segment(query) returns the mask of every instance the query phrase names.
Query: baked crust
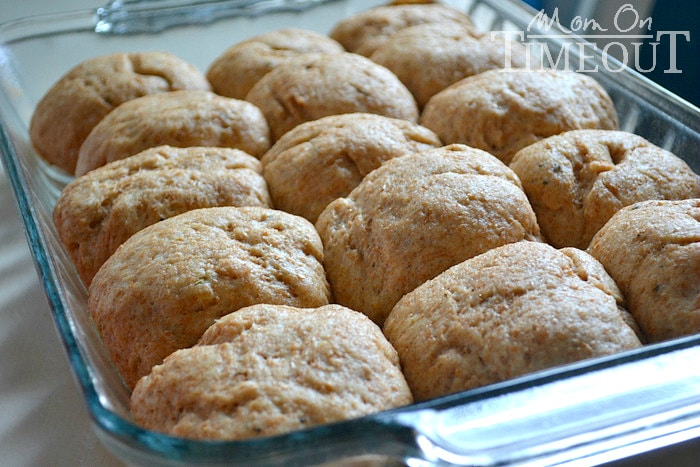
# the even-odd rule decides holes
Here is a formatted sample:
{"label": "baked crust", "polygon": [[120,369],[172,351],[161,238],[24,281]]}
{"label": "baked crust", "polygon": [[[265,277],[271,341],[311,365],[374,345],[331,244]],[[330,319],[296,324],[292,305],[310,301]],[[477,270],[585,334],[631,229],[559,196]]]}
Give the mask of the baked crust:
{"label": "baked crust", "polygon": [[572,248],[558,250],[541,242],[518,242],[498,247],[458,264],[404,296],[394,307],[383,328],[387,337],[398,351],[405,376],[416,400],[424,400],[502,381],[526,374],[582,360],[611,354],[640,347],[642,343],[630,323],[634,323],[623,308],[624,299],[615,283],[600,264],[585,252]]}
{"label": "baked crust", "polygon": [[149,429],[190,438],[219,439],[241,439],[268,436],[358,417],[412,403],[413,399],[399,366],[398,356],[376,325],[362,314],[337,305],[308,309],[269,305],[258,305],[245,308],[221,318],[206,331],[197,345],[175,352],[138,383],[132,395],[131,409],[137,423]]}
{"label": "baked crust", "polygon": [[605,90],[590,76],[570,71],[550,70],[533,71],[513,68],[508,70],[490,70],[463,79],[434,95],[425,106],[420,123],[434,131],[446,144],[459,143],[468,145],[490,152],[508,165],[517,151],[544,138],[570,130],[587,128],[617,130],[618,126],[617,114],[613,103]]}
{"label": "baked crust", "polygon": [[173,351],[194,345],[209,326],[218,318],[245,306],[262,303],[307,307],[317,307],[330,303],[331,297],[322,264],[323,246],[312,224],[300,217],[272,209],[256,207],[215,207],[192,210],[154,224],[134,234],[106,261],[95,276],[89,289],[88,308],[105,345],[126,383],[131,387]]}
{"label": "baked crust", "polygon": [[43,159],[70,174],[74,174],[80,148],[83,142],[95,125],[120,104],[145,95],[186,89],[209,90],[210,86],[205,76],[196,67],[168,52],[148,52],[118,53],[91,58],[77,65],[58,80],[44,95],[36,107],[30,123],[29,134],[34,147]]}
{"label": "baked crust", "polygon": [[620,209],[640,201],[652,199],[671,199],[700,198],[700,176],[694,173],[685,161],[639,136],[624,131],[602,130],[573,130],[537,142],[517,152],[509,165],[518,175],[536,214],[543,236],[556,247],[571,246],[586,249],[594,234]]}
{"label": "baked crust", "polygon": [[117,107],[95,126],[81,146],[75,172],[77,177],[109,162],[125,158],[152,147],[166,145],[177,147],[200,146],[225,147],[239,149],[260,158],[270,146],[269,128],[262,112],[255,105],[242,100],[227,98],[208,91],[196,91],[186,90],[150,95],[131,100]]}
{"label": "baked crust", "polygon": [[124,159],[112,162],[75,179],[62,190],[53,211],[53,219],[60,238],[70,255],[83,282],[89,286],[95,273],[123,242],[140,230],[155,223],[193,209],[218,206],[249,206],[272,207],[267,185],[262,175],[262,166],[259,160],[240,150],[228,148],[200,147],[176,148],[168,146],[157,146]]}

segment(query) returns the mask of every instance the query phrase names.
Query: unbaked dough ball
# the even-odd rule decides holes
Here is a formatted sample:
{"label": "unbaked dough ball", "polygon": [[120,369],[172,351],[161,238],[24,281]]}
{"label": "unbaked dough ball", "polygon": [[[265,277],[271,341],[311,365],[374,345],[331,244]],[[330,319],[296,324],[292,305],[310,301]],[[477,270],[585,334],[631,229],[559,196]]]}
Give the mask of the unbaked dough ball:
{"label": "unbaked dough ball", "polygon": [[480,35],[468,14],[452,6],[436,3],[426,3],[422,4],[406,4],[384,5],[368,9],[349,16],[336,23],[329,35],[344,46],[347,51],[369,57],[391,37],[399,31],[405,28],[421,24],[432,23],[456,23],[470,29],[475,36]]}
{"label": "unbaked dough ball", "polygon": [[29,133],[33,145],[41,157],[51,164],[72,175],[75,169],[81,145],[94,126],[116,107],[125,102],[145,95],[180,90],[209,90],[210,86],[204,74],[191,64],[168,52],[153,51],[149,52],[117,53],[98,56],[84,61],[67,72],[47,91],[37,105],[31,119]]}
{"label": "unbaked dough ball", "polygon": [[206,91],[174,91],[167,93],[155,94],[131,100],[117,107],[94,127],[81,146],[75,173],[78,177],[111,161],[122,159],[152,147],[166,145],[177,147],[199,146],[226,147],[239,149],[259,158],[270,148],[269,127],[260,109],[246,101],[228,98]]}
{"label": "unbaked dough ball", "polygon": [[509,67],[523,68],[527,66],[525,47],[513,41],[506,43],[503,38],[488,35],[474,36],[472,28],[456,23],[427,23],[402,29],[392,36],[369,57],[373,60],[392,71],[413,94],[422,109],[432,96],[462,79],[488,70]]}
{"label": "unbaked dough ball", "polygon": [[345,52],[330,54],[305,54],[284,62],[268,73],[256,83],[245,98],[261,109],[267,119],[274,141],[299,124],[326,116],[348,113],[362,112],[409,120],[414,122],[418,120],[418,109],[415,100],[410,92],[392,72],[365,57]]}
{"label": "unbaked dough ball", "polygon": [[207,77],[212,86],[214,92],[231,98],[244,99],[248,92],[257,81],[274,68],[290,58],[307,53],[337,53],[345,51],[342,45],[325,35],[313,31],[296,28],[284,28],[263,33],[235,44],[230,47],[214,60],[207,71]]}
{"label": "unbaked dough ball", "polygon": [[262,175],[262,166],[259,160],[242,151],[230,148],[200,147],[176,148],[168,146],[157,146],[143,151],[130,157],[109,163],[75,179],[62,190],[53,211],[53,220],[62,243],[68,251],[84,283],[89,286],[93,276],[101,266],[121,244],[138,231],[157,222],[193,209],[218,206],[251,206],[272,207],[266,183]]}

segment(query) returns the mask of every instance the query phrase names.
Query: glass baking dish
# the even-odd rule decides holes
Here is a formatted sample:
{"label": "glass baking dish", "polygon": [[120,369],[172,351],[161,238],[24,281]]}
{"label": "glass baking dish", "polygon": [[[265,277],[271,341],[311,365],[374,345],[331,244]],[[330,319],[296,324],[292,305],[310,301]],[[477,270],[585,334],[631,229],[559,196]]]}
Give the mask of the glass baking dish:
{"label": "glass baking dish", "polygon": [[[62,74],[81,61],[100,54],[130,50],[168,50],[204,70],[227,46],[259,32],[291,25],[326,33],[342,17],[384,2],[376,0],[264,0],[192,1],[114,1],[100,9],[32,17],[0,25],[0,145],[3,163],[13,186],[29,244],[57,326],[98,435],[109,449],[128,464],[145,465],[239,464],[244,465],[347,465],[354,462],[384,465],[469,465],[601,463],[700,436],[700,336],[691,336],[608,357],[589,360],[371,416],[269,438],[228,442],[191,441],[144,430],[132,423],[128,410],[129,392],[118,377],[86,311],[86,292],[58,239],[50,212],[67,177],[44,164],[33,151],[28,136],[28,123],[37,101]],[[610,93],[618,109],[622,129],[636,133],[686,159],[696,172],[700,171],[700,110],[627,68],[621,71],[603,60],[602,54],[556,27],[535,29],[532,20],[537,12],[514,0],[452,0],[445,2],[468,11],[482,30],[537,33],[539,46],[556,55],[565,46],[572,55],[569,62],[589,70],[599,66],[595,76]]]}

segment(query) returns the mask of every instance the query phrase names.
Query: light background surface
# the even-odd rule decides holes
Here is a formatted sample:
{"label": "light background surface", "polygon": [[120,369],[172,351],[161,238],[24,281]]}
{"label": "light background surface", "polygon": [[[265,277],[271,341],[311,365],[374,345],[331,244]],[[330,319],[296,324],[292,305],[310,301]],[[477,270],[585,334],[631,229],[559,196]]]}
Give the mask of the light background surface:
{"label": "light background surface", "polygon": [[[8,180],[0,163],[0,465],[7,467],[22,466],[92,466],[109,467],[122,465],[100,442],[94,433],[79,389],[70,370],[66,354],[53,323],[45,296],[37,277]],[[104,2],[89,0],[0,0],[0,23],[25,16],[78,9],[87,9],[101,6]],[[696,441],[678,447],[670,448],[618,463],[627,466],[651,466],[655,465],[686,466],[695,465],[700,456],[700,442]]]}
{"label": "light background surface", "polygon": [[[0,465],[7,467],[24,466],[89,467],[114,467],[123,465],[100,442],[94,432],[78,386],[71,373],[66,353],[54,325],[50,310],[32,260],[9,182],[0,163]],[[94,0],[0,0],[0,23],[18,18],[36,14],[97,7],[102,3]]]}

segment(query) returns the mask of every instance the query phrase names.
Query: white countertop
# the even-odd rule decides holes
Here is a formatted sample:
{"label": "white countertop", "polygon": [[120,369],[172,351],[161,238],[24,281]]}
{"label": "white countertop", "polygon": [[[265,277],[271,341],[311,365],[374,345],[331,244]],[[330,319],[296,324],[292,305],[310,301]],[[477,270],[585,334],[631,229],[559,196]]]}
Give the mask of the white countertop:
{"label": "white countertop", "polygon": [[101,444],[94,433],[78,387],[70,370],[66,353],[58,336],[44,293],[37,276],[7,178],[0,167],[0,306],[0,414],[0,464],[6,467],[19,466],[122,466]]}
{"label": "white countertop", "polygon": [[[0,163],[0,356],[0,464],[5,467],[24,466],[95,466],[106,467],[123,465],[100,443],[93,430],[80,390],[71,373],[66,353],[56,330],[43,289],[39,281],[27,243],[9,182]],[[93,0],[0,0],[0,22],[34,14],[95,7],[103,3]]]}

